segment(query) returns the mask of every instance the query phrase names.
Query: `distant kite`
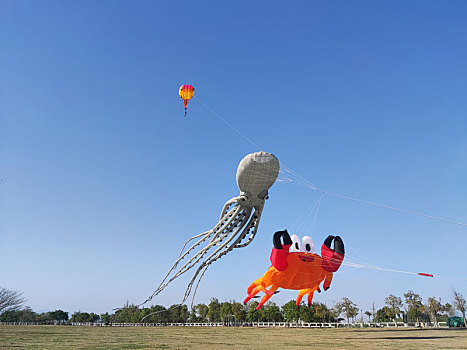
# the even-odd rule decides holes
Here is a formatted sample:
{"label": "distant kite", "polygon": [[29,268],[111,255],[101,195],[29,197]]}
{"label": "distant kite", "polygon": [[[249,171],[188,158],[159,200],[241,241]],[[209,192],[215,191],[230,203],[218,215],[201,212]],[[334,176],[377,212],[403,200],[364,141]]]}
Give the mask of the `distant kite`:
{"label": "distant kite", "polygon": [[182,85],[179,90],[179,94],[180,98],[184,100],[185,116],[187,115],[187,108],[189,100],[194,96],[194,87],[191,85]]}
{"label": "distant kite", "polygon": [[[310,236],[304,236],[301,242],[299,237],[295,235],[290,236],[286,230],[276,232],[273,237],[273,242],[274,246],[270,258],[272,265],[265,274],[250,285],[247,290],[248,295],[244,302],[245,304],[259,292],[263,291],[265,294],[257,307],[258,310],[279,288],[299,290],[295,305],[299,305],[304,295],[308,294],[308,305],[311,305],[314,292],[316,291],[321,292],[319,285],[324,279],[323,288],[325,291],[329,289],[333,277],[333,273],[338,270],[344,258],[345,251],[342,239],[338,236],[329,235],[325,240],[321,248],[321,256],[315,253],[314,245]],[[331,248],[331,244],[334,240],[334,248]],[[284,240],[281,244],[281,236]],[[269,290],[265,289],[271,286]]]}

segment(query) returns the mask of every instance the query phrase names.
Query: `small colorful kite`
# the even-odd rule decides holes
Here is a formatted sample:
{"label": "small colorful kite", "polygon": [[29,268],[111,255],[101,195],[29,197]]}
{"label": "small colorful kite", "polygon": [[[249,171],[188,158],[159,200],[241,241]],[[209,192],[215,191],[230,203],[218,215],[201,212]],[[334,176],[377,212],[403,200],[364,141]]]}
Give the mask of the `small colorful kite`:
{"label": "small colorful kite", "polygon": [[187,115],[187,108],[189,100],[194,96],[194,87],[191,85],[182,85],[179,90],[179,94],[180,98],[184,100],[185,116]]}

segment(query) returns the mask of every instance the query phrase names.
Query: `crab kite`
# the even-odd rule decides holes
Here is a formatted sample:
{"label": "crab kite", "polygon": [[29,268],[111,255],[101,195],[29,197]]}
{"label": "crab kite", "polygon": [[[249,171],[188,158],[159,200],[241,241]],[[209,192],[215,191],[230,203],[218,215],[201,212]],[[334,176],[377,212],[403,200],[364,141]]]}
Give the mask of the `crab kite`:
{"label": "crab kite", "polygon": [[[313,297],[315,291],[321,292],[319,285],[324,279],[323,288],[325,291],[330,288],[333,275],[339,268],[344,258],[345,251],[342,239],[338,236],[329,235],[325,240],[321,248],[321,256],[315,253],[313,242],[311,238],[307,236],[303,237],[301,243],[299,237],[295,235],[290,236],[287,230],[276,232],[273,237],[273,242],[274,246],[270,258],[272,265],[263,276],[253,282],[247,289],[248,296],[244,301],[245,304],[261,290],[265,293],[256,309],[258,310],[276,292],[278,288],[300,290],[296,302],[298,307],[304,295],[308,294],[308,305],[311,305]],[[334,248],[330,247],[334,240]],[[283,243],[280,242],[282,237]],[[269,290],[267,288],[271,286]]]}
{"label": "crab kite", "polygon": [[[186,301],[197,278],[199,276],[196,288],[210,264],[217,260],[235,248],[245,247],[251,243],[257,232],[259,223],[265,202],[268,197],[268,191],[278,177],[280,165],[278,159],[272,154],[263,151],[249,154],[243,158],[238,167],[236,177],[237,183],[240,190],[240,195],[232,198],[226,202],[216,225],[210,230],[192,237],[185,242],[178,258],[172,266],[155,291],[143,304],[149,301],[158,294],[172,281],[192,268],[198,267],[187,287],[182,304]],[[185,258],[189,260],[176,270],[179,263]],[[185,251],[185,247],[192,240],[196,241]],[[202,249],[195,249],[204,243]],[[192,253],[191,257],[187,256]]]}

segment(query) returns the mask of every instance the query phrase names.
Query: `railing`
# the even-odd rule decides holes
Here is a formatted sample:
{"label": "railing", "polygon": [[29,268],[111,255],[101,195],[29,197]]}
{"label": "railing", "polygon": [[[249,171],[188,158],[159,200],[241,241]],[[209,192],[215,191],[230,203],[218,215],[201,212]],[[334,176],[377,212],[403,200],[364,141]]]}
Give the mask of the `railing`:
{"label": "railing", "polygon": [[[406,323],[402,322],[381,322],[373,323],[365,322],[343,323],[318,323],[296,322],[241,322],[219,323],[104,323],[98,322],[94,323],[84,322],[67,322],[60,325],[79,326],[102,327],[249,327],[266,328],[273,327],[296,328],[345,328],[396,327],[410,327],[433,328],[434,324],[431,322],[422,322],[418,324],[415,322],[410,322]],[[43,324],[53,325],[53,323],[21,322],[0,322],[0,325],[45,325]],[[447,322],[438,322],[438,326],[441,328],[447,328]]]}

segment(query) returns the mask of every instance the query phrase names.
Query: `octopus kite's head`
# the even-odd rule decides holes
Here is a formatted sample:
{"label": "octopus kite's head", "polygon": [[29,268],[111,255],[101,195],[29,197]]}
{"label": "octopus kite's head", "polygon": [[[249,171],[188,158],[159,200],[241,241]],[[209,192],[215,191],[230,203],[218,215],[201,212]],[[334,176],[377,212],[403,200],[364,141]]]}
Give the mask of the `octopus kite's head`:
{"label": "octopus kite's head", "polygon": [[249,200],[254,201],[258,199],[260,200],[264,200],[268,193],[268,189],[272,186],[278,177],[280,165],[279,166],[279,161],[273,154],[261,151],[249,154],[243,158],[238,167],[236,176],[239,189]]}

